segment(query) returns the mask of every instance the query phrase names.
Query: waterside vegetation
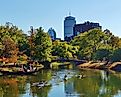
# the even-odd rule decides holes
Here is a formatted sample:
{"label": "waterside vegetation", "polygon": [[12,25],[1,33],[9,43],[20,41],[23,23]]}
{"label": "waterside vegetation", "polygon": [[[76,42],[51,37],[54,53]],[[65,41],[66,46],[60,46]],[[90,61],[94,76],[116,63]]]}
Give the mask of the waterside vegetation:
{"label": "waterside vegetation", "polygon": [[[90,30],[87,32],[82,33],[75,37],[69,42],[63,41],[58,40],[52,41],[48,33],[44,32],[43,28],[41,27],[37,28],[34,31],[32,27],[30,32],[29,30],[29,35],[25,34],[21,29],[14,25],[9,23],[4,24],[6,25],[1,25],[0,28],[0,62],[1,62],[0,66],[2,66],[8,64],[13,63],[13,66],[24,64],[26,64],[31,61],[34,62],[38,63],[36,64],[41,64],[41,62],[52,62],[52,60],[59,59],[65,59],[70,60],[68,59],[79,60],[85,60],[85,62],[89,63],[90,61],[93,63],[99,63],[94,66],[90,66],[91,68],[98,67],[100,67],[99,64],[101,64],[101,67],[109,68],[111,68],[111,63],[112,65],[114,62],[118,62],[119,65],[121,58],[121,38],[118,37],[113,35],[113,33],[112,33],[107,30],[103,31],[99,29],[94,29]],[[61,65],[61,63],[51,63],[55,65],[56,64],[57,65]],[[84,67],[82,63],[80,66],[80,67]],[[113,65],[112,67],[114,67],[118,65]],[[89,66],[88,64],[87,67],[89,67]]]}

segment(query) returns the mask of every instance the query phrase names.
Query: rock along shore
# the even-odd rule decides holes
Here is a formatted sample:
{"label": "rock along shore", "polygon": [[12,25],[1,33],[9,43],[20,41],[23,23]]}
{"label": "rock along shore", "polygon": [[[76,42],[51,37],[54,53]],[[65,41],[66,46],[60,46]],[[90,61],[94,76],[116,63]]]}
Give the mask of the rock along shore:
{"label": "rock along shore", "polygon": [[113,62],[115,63],[107,62],[96,62],[91,61],[78,65],[78,68],[85,68],[98,69],[104,70],[109,69],[107,70],[112,70],[116,71],[121,72],[121,62]]}

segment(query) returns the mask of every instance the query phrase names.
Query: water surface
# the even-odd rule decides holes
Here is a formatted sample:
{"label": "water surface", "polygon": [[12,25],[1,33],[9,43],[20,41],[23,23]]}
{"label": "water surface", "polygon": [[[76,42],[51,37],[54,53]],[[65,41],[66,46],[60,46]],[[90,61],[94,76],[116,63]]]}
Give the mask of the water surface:
{"label": "water surface", "polygon": [[[38,73],[36,75],[26,76],[1,76],[0,79],[0,97],[121,97],[121,73],[114,73],[98,70],[82,70],[74,69],[76,70],[70,69],[72,70],[65,69],[55,70],[51,70],[47,69],[49,70],[42,70]],[[52,84],[52,86],[44,87],[41,88],[36,86],[33,86],[33,83],[39,82],[45,80]],[[64,81],[63,79],[66,74],[67,76],[67,81]],[[77,76],[80,75],[81,75],[82,73],[85,77],[83,78]]]}

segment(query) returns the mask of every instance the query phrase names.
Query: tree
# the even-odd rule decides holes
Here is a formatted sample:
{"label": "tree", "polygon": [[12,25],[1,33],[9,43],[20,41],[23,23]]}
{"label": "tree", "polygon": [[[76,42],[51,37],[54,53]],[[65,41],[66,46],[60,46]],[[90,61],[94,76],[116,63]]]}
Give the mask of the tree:
{"label": "tree", "polygon": [[3,45],[0,41],[0,56],[4,55],[3,54]]}
{"label": "tree", "polygon": [[8,62],[17,62],[17,59],[18,49],[15,43],[9,36],[5,36],[3,39],[3,47],[4,45],[3,52],[3,57],[7,58],[8,60]]}
{"label": "tree", "polygon": [[110,38],[109,42],[108,40],[109,45],[113,48],[113,50],[120,48],[121,48],[121,39],[120,38],[113,35],[111,35]]}
{"label": "tree", "polygon": [[35,35],[34,44],[35,44],[34,51],[34,58],[39,60],[42,61],[50,61],[51,59],[51,53],[52,41],[49,35],[47,34],[49,33],[45,33],[43,29],[42,28],[42,27],[39,28],[35,31],[37,31]]}
{"label": "tree", "polygon": [[0,42],[2,42],[4,37],[9,37],[14,41],[16,45],[19,49],[21,52],[25,50],[25,44],[27,44],[27,35],[23,33],[23,31],[16,26],[15,26],[11,23],[7,22],[4,26],[0,26]]}
{"label": "tree", "polygon": [[111,56],[110,61],[115,62],[121,61],[121,48],[114,50]]}
{"label": "tree", "polygon": [[109,60],[111,53],[108,49],[100,49],[96,51],[93,55],[93,60],[104,61],[105,61]]}
{"label": "tree", "polygon": [[85,32],[81,34],[80,34],[73,39],[70,43],[74,46],[79,46],[78,58],[90,60],[92,59],[93,53],[94,53],[99,49],[111,49],[111,46],[107,43],[110,38],[111,37],[107,34],[106,34],[100,30],[98,29],[93,29],[91,30],[87,31],[89,32]]}
{"label": "tree", "polygon": [[58,40],[57,40],[53,42],[52,53],[53,56],[57,56],[61,58],[68,58],[66,59],[71,58],[76,58],[76,54],[78,51],[78,46],[73,46],[69,44],[66,42],[61,42]]}

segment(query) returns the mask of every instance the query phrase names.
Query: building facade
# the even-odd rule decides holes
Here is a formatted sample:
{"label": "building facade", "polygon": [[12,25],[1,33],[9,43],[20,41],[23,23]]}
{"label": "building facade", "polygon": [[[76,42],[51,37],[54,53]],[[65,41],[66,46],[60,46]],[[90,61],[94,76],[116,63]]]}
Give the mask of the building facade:
{"label": "building facade", "polygon": [[48,31],[48,33],[50,36],[52,40],[56,40],[56,33],[54,29],[52,28],[51,27]]}
{"label": "building facade", "polygon": [[64,40],[69,40],[66,38],[71,38],[73,35],[73,30],[74,26],[76,23],[75,17],[69,16],[67,17],[65,17],[64,24]]}
{"label": "building facade", "polygon": [[82,24],[76,24],[73,29],[73,35],[76,36],[80,33],[82,33],[92,29],[97,28],[102,29],[102,27],[98,24],[100,23],[93,23],[88,21]]}

